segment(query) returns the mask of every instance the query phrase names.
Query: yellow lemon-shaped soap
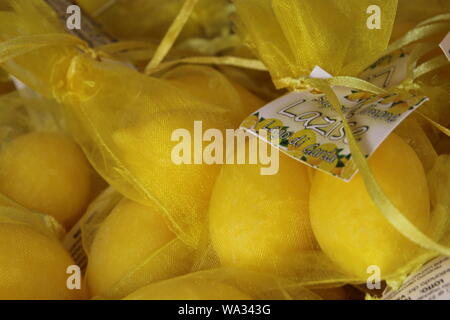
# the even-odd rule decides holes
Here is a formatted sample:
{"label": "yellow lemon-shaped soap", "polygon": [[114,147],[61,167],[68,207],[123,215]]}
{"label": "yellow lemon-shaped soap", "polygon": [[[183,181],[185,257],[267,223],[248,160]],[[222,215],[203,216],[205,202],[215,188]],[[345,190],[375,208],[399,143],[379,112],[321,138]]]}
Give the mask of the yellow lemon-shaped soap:
{"label": "yellow lemon-shaped soap", "polygon": [[213,245],[219,256],[222,263],[227,266],[237,266],[255,270],[290,272],[296,262],[296,258],[301,251],[313,249],[317,247],[310,224],[308,210],[308,204],[310,184],[306,167],[299,162],[285,155],[280,153],[278,174],[270,175],[261,175],[261,165],[224,165],[214,188],[209,210],[210,232]]}
{"label": "yellow lemon-shaped soap", "polygon": [[230,285],[219,282],[211,281],[204,279],[187,278],[177,278],[146,286],[136,291],[125,298],[125,300],[251,300],[251,297],[234,287]]}
{"label": "yellow lemon-shaped soap", "polygon": [[238,121],[240,121],[264,105],[264,101],[239,84],[227,78],[221,73],[213,68],[201,66],[182,66],[165,73],[164,78],[168,80],[179,88],[183,89],[196,98],[206,102],[226,109],[232,112]]}
{"label": "yellow lemon-shaped soap", "polygon": [[66,273],[68,266],[76,265],[70,256],[59,243],[43,234],[24,224],[14,223],[0,223],[0,300],[7,299],[43,300],[52,299],[81,299],[86,298],[83,286],[79,289],[69,290],[67,286],[67,281],[71,274]]}
{"label": "yellow lemon-shaped soap", "polygon": [[166,279],[187,272],[190,266],[190,251],[182,242],[178,240],[173,232],[169,229],[159,208],[155,206],[151,207],[144,206],[124,198],[111,212],[101,225],[95,236],[90,250],[87,277],[88,286],[92,295],[107,298],[122,298],[137,289],[152,282]]}
{"label": "yellow lemon-shaped soap", "polygon": [[[133,175],[135,185],[145,189],[146,193],[140,198],[122,191],[130,198],[140,202],[143,197],[148,198],[148,194],[152,195],[156,200],[164,206],[174,231],[186,241],[194,246],[198,244],[203,227],[213,186],[221,167],[222,158],[214,164],[209,164],[211,159],[208,149],[211,142],[202,140],[203,133],[210,129],[234,128],[229,119],[229,114],[216,112],[196,112],[192,115],[188,112],[176,110],[169,112],[161,112],[141,125],[116,131],[113,136],[114,141],[118,149],[118,154],[129,172]],[[149,200],[146,204],[152,205]]]}
{"label": "yellow lemon-shaped soap", "polygon": [[245,115],[246,116],[256,111],[263,106],[264,106],[265,102],[265,101],[247,89],[245,87],[234,81],[230,80],[231,85],[233,86],[239,95],[242,105],[242,110]]}
{"label": "yellow lemon-shaped soap", "polygon": [[83,153],[76,143],[64,134],[44,132],[34,132],[17,137],[6,145],[0,153],[0,191],[26,208],[53,216],[68,229],[82,216],[90,198],[91,184],[91,170],[88,162]]}
{"label": "yellow lemon-shaped soap", "polygon": [[[322,249],[334,262],[348,273],[365,279],[369,276],[367,269],[372,265],[380,268],[381,276],[386,276],[393,272],[414,256],[417,247],[398,232],[386,219],[371,199],[360,174],[356,175],[348,184],[330,175],[320,172],[316,172],[313,179],[310,197],[310,209],[311,221],[314,233]],[[376,151],[369,160],[370,168],[384,192],[398,209],[416,226],[425,232],[429,224],[430,216],[429,197],[425,173],[419,158],[411,147],[395,134],[391,134]]]}

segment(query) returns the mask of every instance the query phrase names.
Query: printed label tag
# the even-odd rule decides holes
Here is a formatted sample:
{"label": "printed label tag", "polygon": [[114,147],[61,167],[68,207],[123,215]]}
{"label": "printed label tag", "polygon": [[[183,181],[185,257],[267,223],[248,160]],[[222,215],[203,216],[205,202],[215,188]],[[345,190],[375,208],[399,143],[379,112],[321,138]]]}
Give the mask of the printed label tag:
{"label": "printed label tag", "polygon": [[441,43],[440,42],[440,46],[439,44],[440,48],[441,48],[448,59],[450,62],[450,31]]}
{"label": "printed label tag", "polygon": [[439,257],[424,265],[419,271],[409,276],[401,288],[396,291],[388,288],[383,295],[383,300],[450,300],[450,258],[446,257]]}
{"label": "printed label tag", "polygon": [[[67,30],[83,40],[87,42],[93,47],[107,44],[116,41],[113,37],[104,32],[98,24],[83,10],[81,10],[81,29]],[[78,4],[74,1],[70,0],[44,0],[55,12],[62,21],[65,26],[68,17],[67,10],[69,6]]]}
{"label": "printed label tag", "polygon": [[379,87],[386,89],[399,84],[405,79],[407,75],[408,57],[403,51],[396,51],[391,54],[384,56],[378,60],[359,75],[360,78],[376,85]]}
{"label": "printed label tag", "polygon": [[[258,130],[265,129],[269,131],[279,129],[279,141],[268,141],[288,155],[308,165],[338,177],[348,182],[357,171],[350,152],[342,121],[323,93],[315,90],[293,92],[271,102],[244,120],[240,127],[259,137]],[[406,96],[394,93],[378,95],[360,91],[345,87],[333,87],[341,103],[343,111],[362,152],[369,157],[384,140],[397,126],[404,119],[428,99],[424,97]],[[378,81],[382,78],[383,86],[390,86],[401,80],[406,74],[406,56],[400,55],[389,58],[383,58],[378,61],[376,66],[365,71],[364,76],[373,81]]]}

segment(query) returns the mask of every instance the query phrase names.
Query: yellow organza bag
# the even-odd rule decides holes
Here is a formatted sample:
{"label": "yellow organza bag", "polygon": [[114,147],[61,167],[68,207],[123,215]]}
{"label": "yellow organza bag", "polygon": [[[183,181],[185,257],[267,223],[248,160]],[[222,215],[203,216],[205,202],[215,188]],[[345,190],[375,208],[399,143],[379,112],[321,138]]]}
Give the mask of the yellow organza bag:
{"label": "yellow organza bag", "polygon": [[253,299],[320,299],[321,297],[329,299],[345,299],[348,293],[342,288],[310,291],[291,281],[268,274],[254,272],[233,268],[210,269],[191,273],[198,261],[199,252],[184,244],[168,227],[160,208],[156,206],[144,206],[124,198],[112,188],[108,188],[92,203],[81,221],[81,225],[83,246],[88,256],[88,266],[86,274],[86,283],[90,293],[94,299],[185,299],[236,299],[240,298]]}
{"label": "yellow organza bag", "polygon": [[[62,32],[62,28],[54,13],[41,1],[11,1],[12,11],[1,12],[0,38],[7,41],[2,44],[0,61],[7,61],[4,68],[35,90],[48,97],[55,98],[63,104],[67,122],[74,136],[97,171],[118,191],[136,202],[151,205],[157,204],[167,217],[174,232],[190,245],[197,245],[202,232],[204,219],[213,183],[220,167],[219,165],[204,165],[175,164],[170,157],[175,143],[170,139],[175,129],[187,129],[193,133],[194,120],[202,121],[203,130],[210,128],[222,129],[235,127],[250,109],[257,109],[241,92],[251,95],[242,88],[237,89],[216,71],[206,68],[196,68],[185,67],[170,72],[165,77],[170,79],[148,77],[87,47],[84,42]],[[187,91],[195,87],[194,82],[186,83],[182,81],[194,81],[205,84],[206,88],[196,91],[201,99]]]}
{"label": "yellow organza bag", "polygon": [[[246,271],[241,269],[224,268],[197,272],[148,285],[137,290],[123,299],[128,300],[320,300],[324,299],[331,300],[343,300],[349,295],[344,289],[340,288],[324,290],[310,290],[286,280],[264,274]],[[267,305],[264,310],[267,312],[269,307]]]}
{"label": "yellow organza bag", "polygon": [[409,31],[420,22],[440,14],[445,14],[450,12],[450,3],[445,0],[399,0],[397,13],[391,39],[392,41],[397,39],[404,34]]}
{"label": "yellow organza bag", "polygon": [[59,242],[63,234],[63,229],[52,217],[38,213],[29,211],[2,195],[0,195],[0,231],[0,299],[23,300],[45,300],[49,299],[66,300],[83,299],[87,298],[85,289],[77,290],[69,290],[67,286],[67,269],[75,264],[69,254]]}
{"label": "yellow organza bag", "polygon": [[82,6],[101,28],[114,38],[121,40],[121,42],[108,47],[115,50],[115,57],[132,59],[137,67],[144,67],[157,49],[167,50],[164,45],[158,47],[158,43],[168,41],[172,42],[174,47],[169,54],[169,58],[185,58],[190,56],[223,54],[238,47],[242,47],[241,41],[231,28],[230,15],[235,9],[230,1],[224,0],[152,1],[139,0],[135,1],[112,1],[97,0],[93,1],[77,1]]}
{"label": "yellow organza bag", "polygon": [[417,67],[415,71],[411,69],[407,79],[403,83],[406,89],[417,94],[429,96],[430,100],[419,110],[420,114],[425,115],[427,119],[423,117],[416,117],[426,132],[431,141],[436,146],[444,138],[440,129],[431,123],[430,119],[446,128],[450,125],[449,121],[448,102],[450,89],[449,84],[449,75],[450,67],[445,58],[442,51],[438,46],[450,29],[450,7],[447,1],[436,0],[430,1],[414,0],[416,1],[400,1],[389,52],[399,48],[411,55],[410,62],[411,67]]}
{"label": "yellow organza bag", "polygon": [[156,205],[144,206],[130,200],[126,199],[112,188],[108,188],[90,205],[81,223],[83,247],[88,257],[88,265],[86,273],[86,283],[90,293],[94,298],[111,299],[119,299],[148,284],[185,274],[190,271],[194,257],[194,252],[192,248],[184,243],[176,234],[171,231],[161,208]]}
{"label": "yellow organza bag", "polygon": [[[444,173],[449,158],[437,156],[430,141],[414,119],[410,119],[385,141],[368,162],[359,150],[348,126],[345,126],[353,156],[361,172],[348,184],[317,171],[311,176],[301,164],[280,157],[280,174],[270,177],[262,177],[254,170],[236,166],[223,166],[211,200],[209,222],[212,244],[222,264],[280,273],[296,279],[302,284],[311,285],[345,282],[365,282],[372,272],[371,266],[380,267],[382,279],[390,280],[390,285],[397,286],[404,275],[438,253],[450,254],[445,234],[449,232],[446,218],[449,214],[447,173],[439,179],[436,172]],[[236,0],[238,24],[242,36],[268,69],[276,87],[294,90],[318,89],[325,93],[336,112],[341,115],[340,104],[330,87],[339,85],[379,94],[384,91],[355,77],[382,55],[387,47],[398,1],[349,1],[343,2],[327,0],[310,2],[266,0],[262,1]],[[381,11],[381,29],[367,28],[367,7],[377,5]],[[319,66],[336,77],[326,80],[308,78],[314,66]],[[409,90],[399,86],[394,91]],[[227,198],[234,199],[232,203],[226,203]]]}
{"label": "yellow organza bag", "polygon": [[[131,40],[160,41],[186,1],[181,0],[163,1],[164,0],[152,1],[139,0],[131,1],[121,0],[112,2],[105,0],[81,0],[77,3],[84,9],[109,33],[121,40]],[[232,11],[232,4],[225,0],[208,0],[192,1],[197,3],[186,25],[180,35],[179,41],[184,41],[191,38],[205,39],[209,39],[223,35],[230,32],[229,15]]]}
{"label": "yellow organza bag", "polygon": [[28,97],[26,92],[21,91],[0,96],[0,192],[17,202],[28,209],[51,215],[61,223],[68,231],[82,215],[90,202],[105,185],[93,170],[79,147],[67,134],[59,105],[51,100],[35,97]]}
{"label": "yellow organza bag", "polygon": [[[417,79],[416,83],[418,84],[422,91],[430,97],[430,101],[426,103],[420,111],[425,116],[446,128],[450,128],[450,112],[448,106],[448,102],[450,98],[450,64],[449,66],[441,68],[433,72],[428,73]],[[426,119],[419,117],[418,120],[435,146],[436,146],[442,138],[449,138]]]}

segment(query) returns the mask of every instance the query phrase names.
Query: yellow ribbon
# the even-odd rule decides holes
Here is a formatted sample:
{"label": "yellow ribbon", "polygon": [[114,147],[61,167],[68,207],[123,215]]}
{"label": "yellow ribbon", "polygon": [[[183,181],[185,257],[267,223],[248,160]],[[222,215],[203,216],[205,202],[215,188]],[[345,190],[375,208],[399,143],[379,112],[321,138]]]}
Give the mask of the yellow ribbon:
{"label": "yellow ribbon", "polygon": [[163,63],[158,66],[154,68],[146,69],[145,72],[147,75],[151,75],[172,67],[176,65],[184,63],[191,64],[198,64],[227,65],[245,68],[255,70],[263,71],[267,71],[267,69],[261,61],[254,59],[249,59],[232,56],[223,56],[219,57],[211,56],[201,56],[199,57],[189,57]]}
{"label": "yellow ribbon", "polygon": [[431,72],[443,67],[447,66],[449,63],[447,59],[444,55],[443,55],[436,57],[425,62],[414,69],[413,74],[413,79],[416,79],[422,76],[427,73]]}
{"label": "yellow ribbon", "polygon": [[175,42],[177,38],[191,14],[197,4],[198,0],[185,0],[183,6],[164,37],[154,55],[149,63],[145,69],[146,71],[156,67],[161,63]]}
{"label": "yellow ribbon", "polygon": [[[277,87],[282,87],[294,90],[309,88],[315,88],[323,92],[327,97],[329,101],[342,120],[348,140],[351,153],[354,160],[362,176],[369,195],[384,216],[391,224],[394,228],[411,241],[424,248],[435,251],[450,257],[450,248],[441,245],[437,243],[422,232],[407,219],[396,207],[385,194],[371,171],[365,156],[360,150],[355,138],[343,112],[338,98],[331,86],[344,86],[360,90],[378,94],[385,93],[386,91],[368,82],[358,78],[341,76],[328,79],[324,79],[302,78],[298,79],[286,78],[275,80]],[[431,63],[430,65],[422,66],[415,70],[416,75],[422,73],[424,69],[429,70],[436,68],[436,63]]]}
{"label": "yellow ribbon", "polygon": [[[388,54],[401,49],[412,43],[419,41],[440,33],[446,33],[450,28],[450,13],[441,14],[425,20],[419,23],[411,30],[390,45],[384,54]],[[402,85],[397,88],[409,91],[420,88],[413,82],[417,79],[425,74],[446,66],[448,65],[447,59],[443,56],[436,57],[425,62],[419,66],[416,65],[419,59],[437,47],[436,43],[420,43],[412,50],[408,70],[409,79],[406,79]],[[439,130],[448,136],[449,129],[441,125],[435,121],[425,116],[417,111],[415,111],[423,117]]]}
{"label": "yellow ribbon", "polygon": [[433,24],[429,24],[425,23],[426,21],[423,22],[405,34],[405,35],[389,45],[389,46],[384,54],[388,54],[398,50],[405,47],[410,44],[427,38],[434,35],[441,33],[448,32],[450,24],[450,16],[443,20],[445,21],[440,21]]}
{"label": "yellow ribbon", "polygon": [[0,46],[0,64],[17,57],[42,48],[50,46],[70,46],[77,47],[87,52],[91,52],[90,48],[86,42],[74,36],[60,33],[53,33],[51,34],[43,34],[24,36],[20,36],[13,39],[2,42]]}
{"label": "yellow ribbon", "polygon": [[[398,88],[408,91],[412,91],[416,89],[420,89],[420,85],[416,84],[414,81],[420,77],[428,73],[449,65],[448,61],[445,56],[442,55],[431,59],[418,66],[410,71],[410,80],[406,80],[402,85],[398,86]],[[416,110],[415,113],[417,113],[429,122],[433,126],[446,135],[449,136],[450,129],[449,129],[428,117],[422,113]]]}
{"label": "yellow ribbon", "polygon": [[436,122],[427,116],[420,112],[416,111],[416,113],[417,113],[429,122],[443,133],[447,136],[450,137],[450,129],[447,128]]}
{"label": "yellow ribbon", "polygon": [[444,14],[440,14],[433,17],[427,19],[417,24],[417,28],[418,27],[425,25],[430,24],[437,22],[446,21],[450,21],[450,13],[446,13]]}
{"label": "yellow ribbon", "polygon": [[119,42],[115,42],[99,46],[100,50],[104,52],[106,52],[110,54],[116,54],[128,51],[143,50],[154,49],[155,46],[146,42],[134,41],[117,41]]}

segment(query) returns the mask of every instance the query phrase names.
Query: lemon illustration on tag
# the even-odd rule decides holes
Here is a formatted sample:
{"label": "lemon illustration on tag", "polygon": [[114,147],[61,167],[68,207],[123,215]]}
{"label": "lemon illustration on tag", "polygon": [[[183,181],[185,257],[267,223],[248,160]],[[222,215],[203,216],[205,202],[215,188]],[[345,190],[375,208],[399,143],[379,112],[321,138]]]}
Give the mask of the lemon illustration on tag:
{"label": "lemon illustration on tag", "polygon": [[243,127],[249,129],[253,128],[258,122],[259,119],[257,114],[253,114],[255,115],[251,115],[244,120],[241,125],[241,127]]}
{"label": "lemon illustration on tag", "polygon": [[407,111],[410,107],[408,103],[404,101],[400,101],[395,103],[389,108],[389,112],[395,115],[400,115]]}
{"label": "lemon illustration on tag", "polygon": [[300,158],[304,156],[303,152],[305,148],[312,145],[316,143],[316,135],[314,131],[309,129],[304,129],[294,133],[288,140],[288,153],[296,158]]}
{"label": "lemon illustration on tag", "polygon": [[381,99],[380,103],[385,104],[392,104],[388,110],[391,113],[395,115],[399,115],[405,112],[410,108],[410,103],[409,105],[406,101],[406,97],[405,96],[400,94],[395,93],[393,94],[387,94],[382,96],[382,101]]}
{"label": "lemon illustration on tag", "polygon": [[359,101],[368,99],[374,96],[373,95],[373,94],[368,92],[362,91],[358,91],[352,90],[352,93],[344,97],[348,100],[353,101]]}

